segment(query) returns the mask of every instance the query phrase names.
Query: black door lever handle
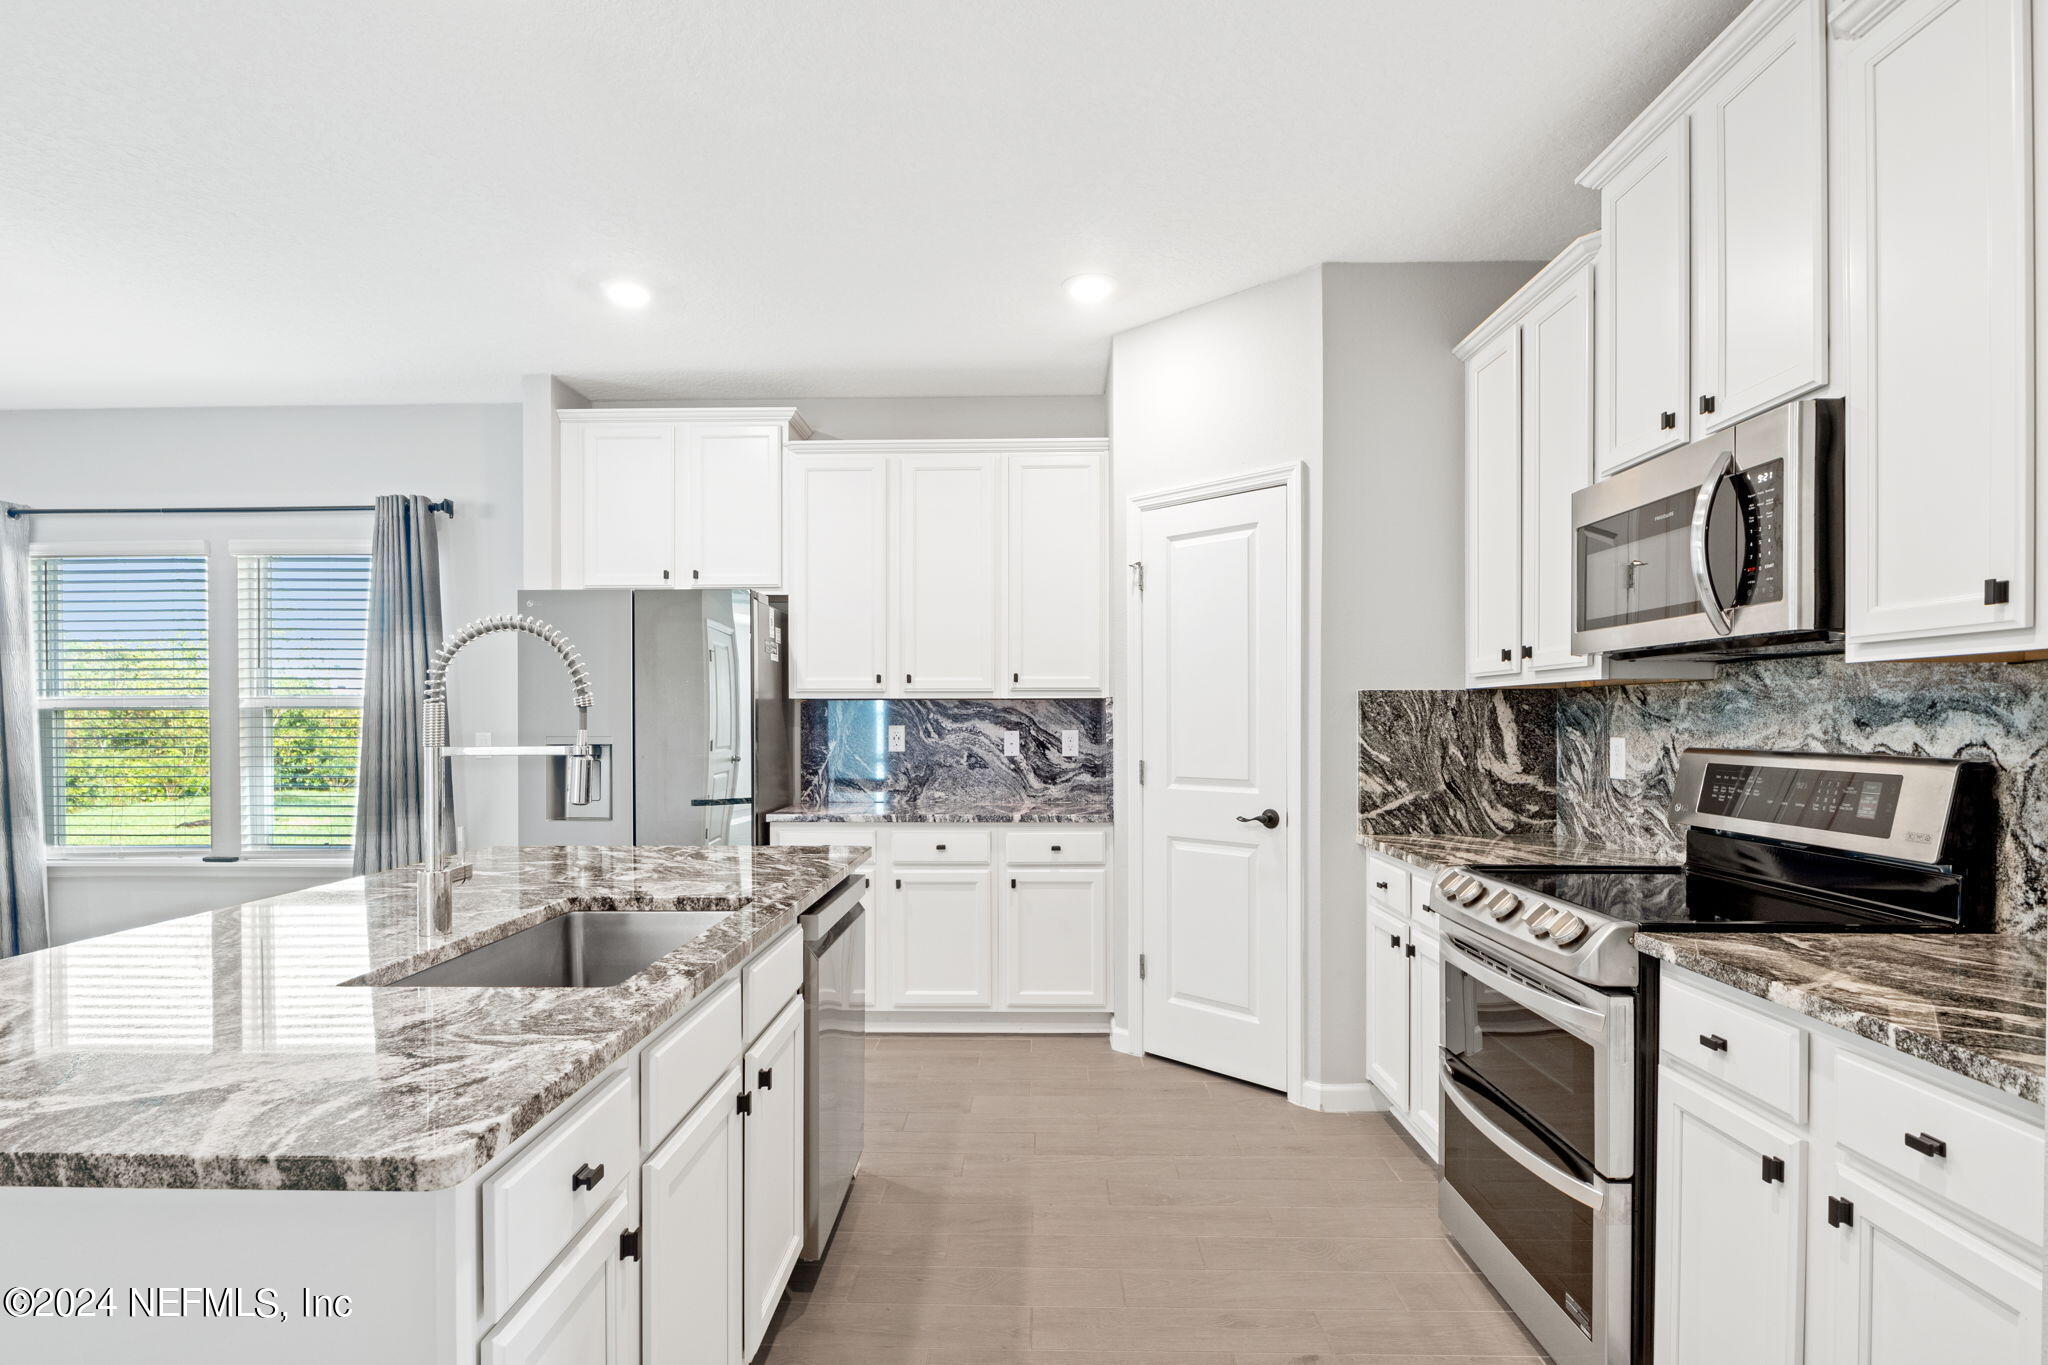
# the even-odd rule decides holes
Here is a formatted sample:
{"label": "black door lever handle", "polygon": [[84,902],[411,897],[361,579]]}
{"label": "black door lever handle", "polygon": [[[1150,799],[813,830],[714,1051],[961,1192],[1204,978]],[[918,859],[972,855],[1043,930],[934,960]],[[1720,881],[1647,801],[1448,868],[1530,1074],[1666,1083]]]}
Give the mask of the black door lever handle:
{"label": "black door lever handle", "polygon": [[1276,828],[1280,822],[1280,816],[1276,810],[1269,808],[1254,816],[1239,816],[1234,818],[1239,822],[1260,824],[1268,829]]}

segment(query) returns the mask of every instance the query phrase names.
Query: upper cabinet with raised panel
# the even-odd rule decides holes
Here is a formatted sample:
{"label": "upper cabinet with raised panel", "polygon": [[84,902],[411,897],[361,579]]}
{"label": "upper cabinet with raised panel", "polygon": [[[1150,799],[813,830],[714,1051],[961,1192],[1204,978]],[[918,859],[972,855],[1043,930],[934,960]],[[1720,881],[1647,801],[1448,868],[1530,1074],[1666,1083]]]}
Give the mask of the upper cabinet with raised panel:
{"label": "upper cabinet with raised panel", "polygon": [[785,444],[811,434],[801,417],[789,409],[572,409],[561,411],[557,557],[561,587],[741,587],[775,589],[784,583],[783,466]]}
{"label": "upper cabinet with raised panel", "polygon": [[1698,438],[1827,384],[1827,83],[1822,0],[1757,0],[1581,175],[1578,182],[1601,193],[1602,224],[1597,463],[1601,475]]}
{"label": "upper cabinet with raised panel", "polygon": [[908,455],[897,460],[896,615],[902,691],[908,695],[983,696],[997,693],[1000,614],[1002,471],[1000,458],[986,453]]}

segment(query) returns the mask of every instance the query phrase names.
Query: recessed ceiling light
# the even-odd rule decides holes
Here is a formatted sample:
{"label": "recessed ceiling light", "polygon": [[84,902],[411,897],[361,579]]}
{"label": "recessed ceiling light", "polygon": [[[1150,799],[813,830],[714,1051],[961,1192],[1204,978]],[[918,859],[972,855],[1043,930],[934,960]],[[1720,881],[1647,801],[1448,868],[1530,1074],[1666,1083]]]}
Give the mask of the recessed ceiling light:
{"label": "recessed ceiling light", "polygon": [[1115,283],[1110,277],[1100,274],[1081,274],[1067,279],[1064,284],[1065,290],[1074,301],[1084,304],[1100,303],[1115,291]]}
{"label": "recessed ceiling light", "polygon": [[652,293],[646,286],[635,281],[621,279],[607,282],[601,287],[608,301],[621,308],[638,309],[646,307],[652,301]]}

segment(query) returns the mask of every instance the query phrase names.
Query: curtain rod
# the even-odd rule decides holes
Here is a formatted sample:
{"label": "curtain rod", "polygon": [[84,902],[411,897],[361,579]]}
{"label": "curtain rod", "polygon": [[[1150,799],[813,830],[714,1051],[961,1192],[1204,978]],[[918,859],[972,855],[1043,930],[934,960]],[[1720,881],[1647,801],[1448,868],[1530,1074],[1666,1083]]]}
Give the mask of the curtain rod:
{"label": "curtain rod", "polygon": [[[53,508],[11,507],[7,509],[7,517],[68,515],[181,514],[258,514],[372,512],[375,505],[294,505],[288,506],[148,507],[57,507]],[[455,508],[451,498],[429,502],[429,511],[453,517]]]}

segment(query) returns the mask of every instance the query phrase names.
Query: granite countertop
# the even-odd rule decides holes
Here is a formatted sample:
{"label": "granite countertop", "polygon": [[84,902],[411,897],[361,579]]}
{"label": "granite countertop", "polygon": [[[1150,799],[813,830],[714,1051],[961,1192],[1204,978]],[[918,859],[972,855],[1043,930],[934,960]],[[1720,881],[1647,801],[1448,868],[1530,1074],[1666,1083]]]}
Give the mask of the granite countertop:
{"label": "granite countertop", "polygon": [[1422,835],[1359,835],[1359,842],[1367,848],[1405,861],[1433,873],[1449,867],[1490,864],[1616,866],[1671,866],[1671,860],[1649,853],[1608,846],[1561,840],[1551,835],[1440,836]]}
{"label": "granite countertop", "polygon": [[799,802],[768,813],[765,817],[770,822],[903,823],[1069,823],[1110,824],[1115,817],[1107,795],[1051,792],[1039,795],[1014,796],[992,793],[985,797],[922,798],[908,793],[879,794],[871,799]]}
{"label": "granite countertop", "polygon": [[2044,944],[2008,934],[1638,934],[1634,942],[1641,952],[2034,1103],[2042,1103],[2044,1064]]}
{"label": "granite countertop", "polygon": [[[779,933],[871,856],[847,847],[723,848],[539,847],[476,850],[474,878],[455,888],[452,932],[422,935],[415,921],[413,870],[392,870],[0,961],[0,1185],[432,1191],[459,1184]],[[600,988],[403,987],[378,984],[576,909],[729,911],[728,918],[620,986]]]}

